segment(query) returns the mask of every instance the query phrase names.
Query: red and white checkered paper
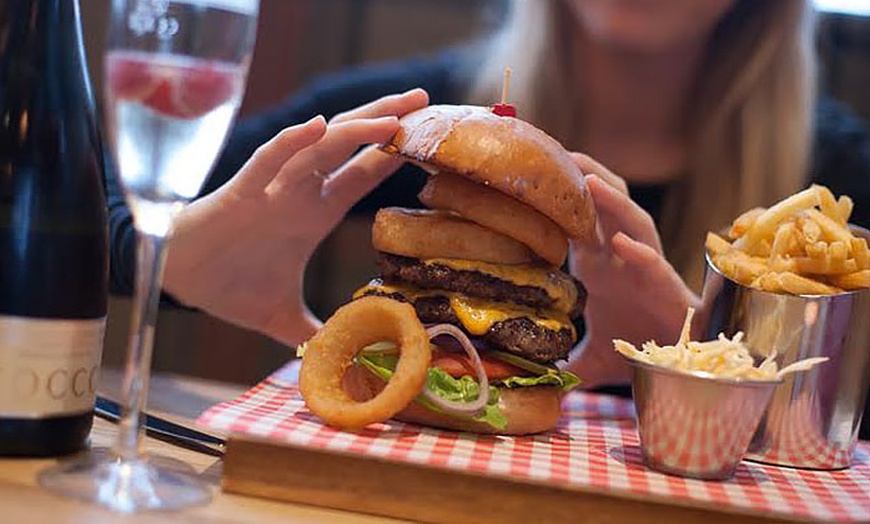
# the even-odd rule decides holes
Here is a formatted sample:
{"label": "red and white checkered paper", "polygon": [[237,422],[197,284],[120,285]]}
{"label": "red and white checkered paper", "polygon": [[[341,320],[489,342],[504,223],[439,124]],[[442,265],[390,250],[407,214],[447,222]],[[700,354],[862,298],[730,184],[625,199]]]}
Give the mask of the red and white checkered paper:
{"label": "red and white checkered paper", "polygon": [[472,435],[395,422],[371,425],[358,432],[341,431],[325,426],[307,410],[295,384],[296,366],[288,365],[233,401],[213,406],[200,417],[199,423],[216,430],[268,438],[293,445],[380,457],[392,460],[521,479],[539,483],[560,484],[575,488],[613,491],[636,496],[653,496],[680,504],[697,504],[727,506],[735,510],[777,514],[784,517],[843,522],[870,520],[870,442],[859,442],[851,469],[838,471],[801,470],[746,462],[741,463],[733,479],[723,482],[688,479],[655,472],[644,467],[636,429],[632,403],[628,400],[600,394],[573,392],[565,398],[564,415],[557,429],[546,434],[518,437]]}

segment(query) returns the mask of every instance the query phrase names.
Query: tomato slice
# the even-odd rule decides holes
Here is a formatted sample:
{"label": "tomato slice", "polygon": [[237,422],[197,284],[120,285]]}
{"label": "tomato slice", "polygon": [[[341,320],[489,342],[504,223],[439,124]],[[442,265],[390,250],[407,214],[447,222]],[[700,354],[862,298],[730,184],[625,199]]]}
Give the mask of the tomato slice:
{"label": "tomato slice", "polygon": [[[454,378],[458,378],[465,375],[476,376],[473,366],[469,357],[463,353],[452,353],[439,350],[437,350],[433,353],[431,366],[440,368]],[[526,370],[499,360],[486,357],[485,354],[481,354],[481,360],[485,371],[489,380],[502,380],[514,376],[526,376],[529,374]]]}

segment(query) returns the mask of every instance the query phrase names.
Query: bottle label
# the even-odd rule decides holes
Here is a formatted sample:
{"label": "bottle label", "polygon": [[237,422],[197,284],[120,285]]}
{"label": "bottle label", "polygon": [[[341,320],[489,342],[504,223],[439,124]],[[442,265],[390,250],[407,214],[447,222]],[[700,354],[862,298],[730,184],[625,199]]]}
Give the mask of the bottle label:
{"label": "bottle label", "polygon": [[105,327],[105,318],[79,320],[36,319],[0,315],[0,417],[13,418],[40,418],[84,413],[93,409],[100,365]]}

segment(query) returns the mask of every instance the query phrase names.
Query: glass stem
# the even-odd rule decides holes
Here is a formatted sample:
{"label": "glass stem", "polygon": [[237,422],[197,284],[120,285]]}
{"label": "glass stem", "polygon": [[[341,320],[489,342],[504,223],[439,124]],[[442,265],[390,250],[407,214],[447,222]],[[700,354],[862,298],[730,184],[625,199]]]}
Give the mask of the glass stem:
{"label": "glass stem", "polygon": [[138,456],[141,437],[141,419],[147,400],[156,322],[162,286],[162,277],[165,264],[167,243],[165,235],[157,235],[140,232],[138,245],[137,276],[132,316],[131,330],[133,334],[129,343],[123,387],[123,409],[119,427],[119,437],[115,445],[115,454],[123,460],[132,460]]}

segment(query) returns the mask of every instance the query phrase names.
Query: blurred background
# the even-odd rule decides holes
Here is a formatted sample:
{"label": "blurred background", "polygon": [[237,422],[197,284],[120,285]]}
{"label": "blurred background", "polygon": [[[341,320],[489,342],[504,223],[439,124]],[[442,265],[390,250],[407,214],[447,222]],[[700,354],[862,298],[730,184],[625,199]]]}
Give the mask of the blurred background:
{"label": "blurred background", "polygon": [[[504,0],[261,0],[258,38],[242,115],[259,111],[287,97],[317,75],[360,64],[400,59],[471,41],[497,26],[504,11]],[[170,309],[160,312],[155,353],[155,369],[236,382],[254,383],[292,357],[293,351],[262,336],[231,326],[196,311]],[[870,116],[870,0],[817,0],[821,13],[818,46],[823,65],[821,89],[847,104],[867,121]],[[321,247],[312,263],[306,282],[308,296],[317,314],[324,318],[373,274],[368,223],[350,222],[343,224]],[[81,0],[84,29],[94,87],[98,92],[101,85],[101,54],[109,0]],[[106,366],[119,366],[123,361],[129,321],[129,298],[112,297],[104,357]]]}

